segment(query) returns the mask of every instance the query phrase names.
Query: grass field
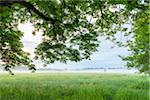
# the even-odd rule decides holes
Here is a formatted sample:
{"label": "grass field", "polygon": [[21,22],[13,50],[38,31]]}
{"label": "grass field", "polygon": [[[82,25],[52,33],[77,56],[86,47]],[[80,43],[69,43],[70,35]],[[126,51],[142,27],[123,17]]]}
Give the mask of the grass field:
{"label": "grass field", "polygon": [[0,100],[149,100],[149,80],[150,78],[147,76],[136,75],[116,74],[98,74],[88,73],[84,74],[78,73],[70,74],[72,73],[57,73],[45,74],[47,73],[39,74],[34,73],[32,74],[16,74],[15,76],[11,76],[7,74],[0,74]]}

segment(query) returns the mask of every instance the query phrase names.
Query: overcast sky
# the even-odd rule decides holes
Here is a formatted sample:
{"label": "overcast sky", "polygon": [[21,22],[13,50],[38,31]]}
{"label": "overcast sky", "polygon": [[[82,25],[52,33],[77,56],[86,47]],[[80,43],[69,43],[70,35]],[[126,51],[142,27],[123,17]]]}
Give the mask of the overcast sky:
{"label": "overcast sky", "polygon": [[[99,38],[102,42],[100,43],[100,47],[98,48],[98,52],[96,52],[91,56],[91,60],[85,60],[80,62],[74,63],[75,62],[70,62],[66,64],[64,64],[57,62],[53,64],[49,65],[48,66],[48,67],[57,68],[78,68],[101,67],[123,67],[125,64],[126,63],[122,61],[121,58],[118,57],[118,55],[127,55],[130,53],[127,50],[127,48],[120,48],[115,46],[115,48],[111,48],[114,44],[111,42],[107,40],[102,39],[104,38]],[[33,29],[34,30],[31,23],[24,23],[26,24],[21,24],[20,23],[19,28],[23,33],[24,31],[24,37],[22,39],[24,46],[24,50],[30,52],[33,56],[34,49],[41,41],[41,34],[40,32],[35,35],[37,36],[33,36],[32,33]],[[42,63],[38,61],[36,61],[37,68],[38,67],[42,67]]]}

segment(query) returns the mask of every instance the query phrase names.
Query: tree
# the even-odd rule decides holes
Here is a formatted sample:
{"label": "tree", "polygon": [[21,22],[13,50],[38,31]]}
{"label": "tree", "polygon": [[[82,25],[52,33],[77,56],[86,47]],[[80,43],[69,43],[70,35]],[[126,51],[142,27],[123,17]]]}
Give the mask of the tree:
{"label": "tree", "polygon": [[27,66],[34,71],[35,69],[32,59],[29,58],[29,53],[22,50],[23,45],[20,40],[23,35],[23,33],[19,31],[17,27],[19,23],[30,21],[34,25],[35,29],[34,34],[39,30],[43,30],[43,41],[37,47],[35,51],[35,59],[39,59],[43,60],[47,64],[53,63],[56,61],[64,62],[65,63],[68,61],[76,61],[74,62],[80,61],[83,59],[90,59],[90,55],[97,50],[99,43],[97,38],[99,35],[106,36],[113,41],[115,41],[114,35],[119,31],[128,31],[121,26],[131,20],[130,16],[132,9],[144,9],[148,7],[141,3],[144,0],[105,0],[107,1],[99,0],[48,0],[44,1],[36,0],[0,0],[0,13],[1,11],[0,18],[1,18],[0,25],[1,25],[0,30],[0,61],[5,68],[5,70],[11,73],[11,68],[19,65],[23,65]]}
{"label": "tree", "polygon": [[143,72],[147,74],[150,74],[149,61],[149,56],[150,52],[148,51],[150,51],[149,47],[150,47],[149,37],[150,39],[149,35],[150,34],[149,32],[149,14],[148,9],[142,9],[140,10],[136,10],[136,14],[133,17],[134,23],[133,21],[134,28],[132,29],[132,33],[135,33],[133,34],[134,39],[129,46],[129,50],[131,51],[131,55],[130,55],[126,57],[122,57],[123,59],[123,60],[127,61],[127,66],[133,68],[131,67],[136,67],[141,72]]}

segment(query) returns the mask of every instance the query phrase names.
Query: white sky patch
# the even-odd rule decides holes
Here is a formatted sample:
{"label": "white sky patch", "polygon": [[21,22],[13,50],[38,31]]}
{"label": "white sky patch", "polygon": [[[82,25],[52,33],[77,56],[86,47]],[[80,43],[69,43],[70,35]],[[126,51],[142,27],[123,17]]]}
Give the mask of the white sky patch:
{"label": "white sky patch", "polygon": [[96,22],[97,18],[93,18],[90,14],[89,16],[88,14],[87,19],[89,22],[89,23],[94,24]]}
{"label": "white sky patch", "polygon": [[109,7],[109,10],[112,12],[118,12],[125,8],[125,5],[119,4],[117,5],[113,5]]}
{"label": "white sky patch", "polygon": [[33,25],[29,22],[20,24],[19,25],[18,27],[20,31],[24,33],[24,35],[21,41],[22,41],[24,46],[23,50],[28,52],[32,55],[34,55],[34,51],[35,47],[37,47],[38,44],[41,43],[42,37],[41,38],[41,34],[42,33],[38,32],[34,35],[31,33],[35,30],[34,29]]}

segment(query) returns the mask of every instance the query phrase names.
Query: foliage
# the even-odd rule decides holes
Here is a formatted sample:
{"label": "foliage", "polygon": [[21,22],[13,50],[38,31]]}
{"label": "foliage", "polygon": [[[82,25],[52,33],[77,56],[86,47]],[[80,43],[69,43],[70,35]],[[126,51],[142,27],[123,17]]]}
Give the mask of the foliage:
{"label": "foliage", "polygon": [[138,69],[141,73],[143,72],[147,74],[150,74],[149,60],[150,48],[149,50],[150,45],[149,38],[149,12],[147,8],[143,9],[133,10],[136,12],[132,15],[133,23],[134,27],[133,28],[131,31],[133,34],[133,39],[128,46],[129,47],[129,51],[131,51],[131,55],[130,55],[126,57],[122,57],[123,59],[123,60],[127,61],[127,66],[130,68],[134,67]]}
{"label": "foliage", "polygon": [[42,30],[43,34],[42,42],[37,47],[35,51],[35,59],[39,59],[43,60],[47,64],[53,63],[56,61],[64,62],[65,63],[68,61],[76,61],[74,62],[80,61],[83,59],[90,59],[90,55],[97,50],[99,43],[97,38],[99,35],[106,36],[113,41],[116,40],[114,36],[118,31],[123,32],[127,32],[127,29],[121,26],[128,22],[133,18],[130,18],[131,11],[135,9],[145,9],[148,7],[141,3],[141,0],[105,0],[107,1],[99,0],[49,0],[45,1],[35,0],[0,0],[0,13],[1,11],[0,18],[1,18],[0,25],[1,25],[0,30],[0,62],[5,66],[5,70],[11,71],[10,69],[16,66],[21,65],[25,65],[30,67],[28,69],[35,70],[34,66],[31,59],[29,57],[29,53],[24,52],[22,49],[23,46],[20,40],[23,35],[17,28],[18,24],[29,21],[34,25],[35,29],[33,33],[35,35],[37,31]]}
{"label": "foliage", "polygon": [[18,31],[17,27],[18,23],[17,23],[15,18],[13,17],[13,13],[12,9],[11,9],[7,7],[1,7],[0,10],[1,14],[0,15],[1,22],[0,20],[0,59],[1,57],[0,62],[3,63],[5,66],[5,70],[11,72],[9,73],[13,74],[10,69],[10,68],[21,65],[28,65],[31,69],[33,68],[34,70],[34,65],[30,63],[32,62],[28,57],[28,53],[23,51],[22,49],[23,45],[20,40],[23,35],[24,34],[19,31]]}

